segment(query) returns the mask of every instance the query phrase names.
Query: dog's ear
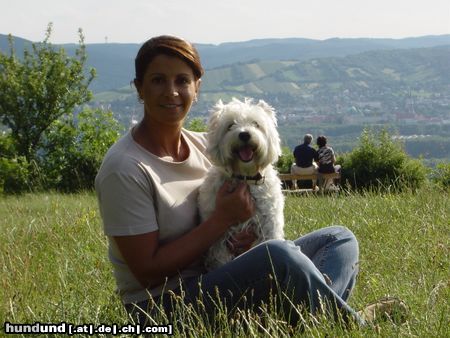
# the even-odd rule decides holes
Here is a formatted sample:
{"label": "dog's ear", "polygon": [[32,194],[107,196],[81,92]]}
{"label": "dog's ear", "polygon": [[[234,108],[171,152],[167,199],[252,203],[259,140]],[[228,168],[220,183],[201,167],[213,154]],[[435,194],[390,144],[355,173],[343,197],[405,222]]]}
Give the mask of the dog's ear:
{"label": "dog's ear", "polygon": [[225,104],[220,99],[210,111],[210,115],[209,120],[207,137],[208,141],[207,152],[211,161],[216,164],[219,164],[225,162],[220,150],[220,138],[221,138],[219,122],[225,108]]}
{"label": "dog's ear", "polygon": [[263,110],[273,122],[273,128],[276,128],[271,132],[269,134],[269,149],[268,156],[272,163],[275,163],[282,154],[281,145],[281,141],[278,132],[276,131],[277,123],[276,113],[275,109],[264,101],[259,99],[257,106],[263,109]]}
{"label": "dog's ear", "polygon": [[259,100],[259,101],[257,104],[258,107],[262,108],[265,113],[272,119],[275,125],[276,126],[277,126],[277,122],[275,109],[263,100]]}
{"label": "dog's ear", "polygon": [[222,113],[224,108],[224,104],[220,98],[219,101],[215,104],[214,108],[210,111],[209,126],[209,130],[217,129],[216,128],[217,122]]}

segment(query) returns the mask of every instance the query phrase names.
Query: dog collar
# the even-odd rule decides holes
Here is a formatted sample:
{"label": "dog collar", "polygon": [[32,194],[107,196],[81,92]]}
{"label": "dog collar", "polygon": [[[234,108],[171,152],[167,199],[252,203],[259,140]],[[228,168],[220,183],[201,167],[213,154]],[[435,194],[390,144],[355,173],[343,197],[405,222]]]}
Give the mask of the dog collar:
{"label": "dog collar", "polygon": [[250,176],[240,175],[233,174],[232,177],[233,178],[240,180],[242,180],[249,184],[255,184],[253,185],[263,184],[266,178],[259,173],[258,174],[254,176]]}

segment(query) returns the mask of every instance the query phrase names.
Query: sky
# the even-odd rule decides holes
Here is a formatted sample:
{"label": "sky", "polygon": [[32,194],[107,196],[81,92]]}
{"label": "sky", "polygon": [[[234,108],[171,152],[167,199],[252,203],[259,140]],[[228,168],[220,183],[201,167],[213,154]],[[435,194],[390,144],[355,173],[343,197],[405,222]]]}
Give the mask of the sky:
{"label": "sky", "polygon": [[266,38],[307,38],[323,40],[330,38],[356,38],[360,37],[377,38],[398,38],[450,34],[450,0],[246,0],[0,0],[0,34],[10,34],[33,41],[43,41],[48,22],[53,22],[53,31],[50,41],[54,43],[78,43],[78,29],[82,28],[86,43],[140,43],[153,36],[164,34],[176,35],[195,43],[209,43],[216,44]]}

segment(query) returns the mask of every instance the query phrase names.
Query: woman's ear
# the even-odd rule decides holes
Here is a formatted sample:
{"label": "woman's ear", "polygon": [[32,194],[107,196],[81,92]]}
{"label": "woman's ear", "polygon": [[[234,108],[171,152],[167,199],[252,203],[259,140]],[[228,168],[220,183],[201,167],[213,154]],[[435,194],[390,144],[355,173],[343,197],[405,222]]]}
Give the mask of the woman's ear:
{"label": "woman's ear", "polygon": [[195,88],[195,92],[197,96],[198,96],[201,85],[201,79],[199,79],[196,81]]}
{"label": "woman's ear", "polygon": [[143,100],[141,93],[141,82],[137,79],[135,78],[133,81],[133,83],[138,93],[139,99]]}

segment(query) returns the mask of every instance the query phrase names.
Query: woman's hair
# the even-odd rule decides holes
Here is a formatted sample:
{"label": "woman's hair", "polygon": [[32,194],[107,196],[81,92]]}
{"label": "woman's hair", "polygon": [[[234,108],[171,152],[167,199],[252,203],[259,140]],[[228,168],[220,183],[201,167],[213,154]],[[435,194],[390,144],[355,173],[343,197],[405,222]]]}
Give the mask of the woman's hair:
{"label": "woman's hair", "polygon": [[135,59],[135,81],[142,82],[148,65],[158,55],[164,54],[165,55],[177,57],[186,62],[192,69],[196,80],[200,79],[204,72],[198,52],[194,46],[189,42],[177,37],[164,35],[164,36],[153,37],[144,43],[139,50]]}
{"label": "woman's hair", "polygon": [[317,145],[320,147],[326,146],[327,142],[327,138],[324,136],[319,136],[317,139]]}

